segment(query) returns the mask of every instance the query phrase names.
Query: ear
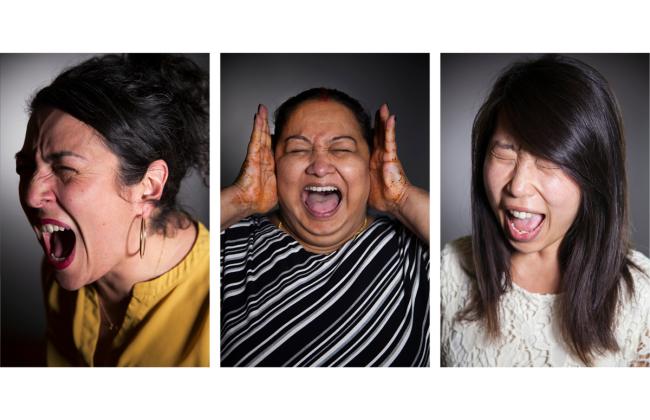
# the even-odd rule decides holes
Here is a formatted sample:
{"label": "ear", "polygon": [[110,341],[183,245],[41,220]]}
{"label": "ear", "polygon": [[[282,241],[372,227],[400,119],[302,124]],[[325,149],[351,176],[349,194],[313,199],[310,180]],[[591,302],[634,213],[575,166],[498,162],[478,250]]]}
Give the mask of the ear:
{"label": "ear", "polygon": [[140,190],[141,190],[140,200],[143,205],[142,210],[144,217],[149,217],[154,209],[156,200],[157,201],[161,199],[168,176],[168,167],[164,159],[151,162],[140,184],[141,186]]}

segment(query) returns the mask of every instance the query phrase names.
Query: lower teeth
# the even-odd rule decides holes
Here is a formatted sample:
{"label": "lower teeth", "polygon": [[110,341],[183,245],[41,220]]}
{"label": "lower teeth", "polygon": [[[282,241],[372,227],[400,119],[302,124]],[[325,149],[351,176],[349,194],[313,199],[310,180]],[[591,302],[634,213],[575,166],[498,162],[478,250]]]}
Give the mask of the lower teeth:
{"label": "lower teeth", "polygon": [[55,256],[54,253],[51,253],[50,258],[56,262],[61,262],[65,260],[65,257],[60,257],[60,258]]}

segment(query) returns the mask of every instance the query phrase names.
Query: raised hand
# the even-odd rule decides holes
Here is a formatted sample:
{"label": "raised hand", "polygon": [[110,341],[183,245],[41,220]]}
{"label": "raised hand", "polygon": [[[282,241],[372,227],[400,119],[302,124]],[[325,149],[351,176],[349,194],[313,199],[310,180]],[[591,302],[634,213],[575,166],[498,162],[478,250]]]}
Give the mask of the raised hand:
{"label": "raised hand", "polygon": [[369,199],[369,205],[377,210],[395,215],[406,200],[410,184],[406,176],[402,165],[397,156],[397,148],[395,138],[395,115],[390,115],[387,104],[383,104],[377,112],[375,121],[374,148],[370,161],[370,169],[371,183]]}
{"label": "raised hand", "polygon": [[376,115],[374,142],[374,148],[370,161],[370,171],[371,183],[368,204],[377,210],[390,214],[397,219],[425,242],[429,244],[429,196],[428,192],[411,184],[406,177],[404,169],[398,158],[395,137],[395,115],[390,115],[388,107],[384,104],[380,108]]}
{"label": "raised hand", "polygon": [[221,226],[224,230],[233,223],[252,214],[269,212],[277,203],[277,187],[271,137],[268,124],[268,112],[265,106],[260,105],[254,119],[254,124],[245,159],[237,179],[233,185],[222,190],[221,195]]}

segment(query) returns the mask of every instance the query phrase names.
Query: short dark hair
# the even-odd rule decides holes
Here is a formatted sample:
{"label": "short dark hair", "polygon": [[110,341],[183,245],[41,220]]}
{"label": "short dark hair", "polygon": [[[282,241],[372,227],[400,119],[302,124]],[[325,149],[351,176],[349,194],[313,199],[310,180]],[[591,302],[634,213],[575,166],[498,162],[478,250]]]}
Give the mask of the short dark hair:
{"label": "short dark hair", "polygon": [[142,179],[152,161],[162,159],[168,164],[169,174],[162,196],[156,205],[158,211],[151,224],[154,230],[165,233],[171,217],[183,225],[186,214],[175,201],[182,180],[192,167],[197,168],[207,186],[209,169],[209,81],[207,73],[187,57],[167,54],[130,54],[120,55],[110,54],[92,58],[64,71],[48,86],[40,90],[33,98],[30,106],[32,114],[42,108],[51,107],[62,110],[96,130],[109,149],[118,157],[120,164],[119,178],[123,185],[133,185]]}
{"label": "short dark hair", "polygon": [[303,103],[312,100],[332,100],[344,106],[350,110],[359,124],[362,134],[367,143],[370,150],[373,148],[373,129],[372,131],[370,116],[358,100],[341,91],[331,88],[320,87],[308,89],[286,100],[274,113],[274,134],[272,137],[272,146],[274,150],[279,140],[279,136],[288,120],[294,111]]}
{"label": "short dark hair", "polygon": [[507,240],[489,203],[482,170],[499,115],[506,119],[522,148],[534,155],[554,162],[580,186],[581,200],[576,218],[563,239],[558,252],[562,280],[559,304],[560,330],[570,350],[586,364],[590,364],[595,353],[619,350],[614,331],[617,302],[624,284],[629,293],[634,292],[630,268],[638,268],[629,259],[628,220],[624,132],[618,105],[608,83],[598,71],[577,59],[558,55],[545,55],[538,59],[513,64],[501,74],[475,118],[472,133],[472,250],[476,280],[472,285],[472,296],[468,305],[458,316],[462,319],[484,321],[489,336],[499,336],[498,304],[501,296],[511,288],[510,259],[513,249]]}

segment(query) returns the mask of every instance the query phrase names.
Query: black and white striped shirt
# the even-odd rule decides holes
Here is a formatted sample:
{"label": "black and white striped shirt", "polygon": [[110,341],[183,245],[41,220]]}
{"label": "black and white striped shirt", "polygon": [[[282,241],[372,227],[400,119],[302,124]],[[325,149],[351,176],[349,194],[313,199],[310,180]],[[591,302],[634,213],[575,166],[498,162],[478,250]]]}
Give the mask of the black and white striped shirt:
{"label": "black and white striped shirt", "polygon": [[378,217],[358,236],[333,253],[325,255],[309,253],[294,239],[273,225],[265,216],[251,216],[223,231],[221,237],[221,366],[429,366],[429,248],[399,223],[385,217]]}

